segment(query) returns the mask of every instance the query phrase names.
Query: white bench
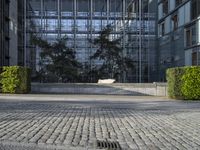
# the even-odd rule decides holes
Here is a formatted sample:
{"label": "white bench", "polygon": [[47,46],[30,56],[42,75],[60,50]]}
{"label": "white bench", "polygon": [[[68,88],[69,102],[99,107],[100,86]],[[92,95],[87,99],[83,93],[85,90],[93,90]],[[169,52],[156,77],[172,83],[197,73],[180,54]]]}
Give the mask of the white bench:
{"label": "white bench", "polygon": [[101,83],[106,84],[110,84],[115,82],[115,79],[100,79],[99,78],[98,83],[100,83],[103,84]]}

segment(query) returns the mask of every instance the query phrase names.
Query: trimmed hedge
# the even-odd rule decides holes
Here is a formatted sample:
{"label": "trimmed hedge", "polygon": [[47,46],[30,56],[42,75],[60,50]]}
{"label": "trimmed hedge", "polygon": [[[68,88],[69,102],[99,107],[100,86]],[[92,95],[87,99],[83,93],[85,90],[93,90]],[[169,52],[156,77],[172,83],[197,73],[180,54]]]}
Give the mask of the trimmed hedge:
{"label": "trimmed hedge", "polygon": [[0,82],[2,85],[2,92],[5,93],[17,93],[15,94],[29,93],[31,89],[30,71],[30,69],[28,68],[17,66],[8,66],[4,67],[3,66],[3,71],[0,76]]}
{"label": "trimmed hedge", "polygon": [[[3,68],[1,66],[0,69],[0,81],[1,81],[1,74],[3,72]],[[2,91],[2,86],[1,82],[0,83],[0,94]]]}
{"label": "trimmed hedge", "polygon": [[180,99],[193,100],[200,100],[200,66],[192,66],[188,67],[180,67],[167,69],[166,76],[167,76],[168,88],[168,94],[170,98]]}

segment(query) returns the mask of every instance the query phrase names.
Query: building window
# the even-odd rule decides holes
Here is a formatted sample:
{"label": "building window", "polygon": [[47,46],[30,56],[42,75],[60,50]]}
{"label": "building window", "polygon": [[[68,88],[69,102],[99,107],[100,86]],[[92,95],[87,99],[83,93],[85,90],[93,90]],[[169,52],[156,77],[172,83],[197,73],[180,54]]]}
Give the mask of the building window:
{"label": "building window", "polygon": [[192,45],[195,45],[197,42],[197,37],[196,26],[194,26],[196,25],[192,26],[191,31]]}
{"label": "building window", "polygon": [[165,24],[163,22],[161,26],[162,32],[162,36],[164,36],[165,32]]}
{"label": "building window", "polygon": [[191,26],[186,29],[186,47],[189,47],[194,45],[197,44],[197,37],[196,28],[196,24],[195,24]]}
{"label": "building window", "polygon": [[172,16],[172,22],[173,30],[175,31],[178,27],[178,15],[176,14]]}
{"label": "building window", "polygon": [[191,45],[191,32],[189,28],[187,31],[186,29],[186,47],[192,46]]}
{"label": "building window", "polygon": [[193,67],[195,65],[197,65],[197,52],[193,52],[192,55],[192,63]]}
{"label": "building window", "polygon": [[164,36],[165,34],[165,23],[164,22],[160,24],[160,36]]}
{"label": "building window", "polygon": [[168,0],[163,0],[163,15],[167,15],[168,13]]}
{"label": "building window", "polygon": [[175,0],[175,5],[176,7],[182,3],[184,1],[182,0]]}
{"label": "building window", "polygon": [[192,7],[191,10],[191,15],[192,19],[196,19],[199,15],[200,17],[200,8],[199,10],[200,6],[200,0],[193,0],[191,6]]}

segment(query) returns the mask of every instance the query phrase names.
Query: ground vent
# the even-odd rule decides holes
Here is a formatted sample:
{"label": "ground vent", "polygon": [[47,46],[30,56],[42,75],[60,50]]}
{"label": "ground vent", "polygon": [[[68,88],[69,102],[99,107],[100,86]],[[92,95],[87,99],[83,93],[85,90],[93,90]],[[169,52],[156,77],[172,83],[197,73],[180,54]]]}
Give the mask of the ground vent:
{"label": "ground vent", "polygon": [[97,140],[97,143],[96,144],[98,149],[102,149],[115,150],[121,150],[121,146],[120,146],[119,142],[115,141],[111,141],[105,140],[103,141]]}

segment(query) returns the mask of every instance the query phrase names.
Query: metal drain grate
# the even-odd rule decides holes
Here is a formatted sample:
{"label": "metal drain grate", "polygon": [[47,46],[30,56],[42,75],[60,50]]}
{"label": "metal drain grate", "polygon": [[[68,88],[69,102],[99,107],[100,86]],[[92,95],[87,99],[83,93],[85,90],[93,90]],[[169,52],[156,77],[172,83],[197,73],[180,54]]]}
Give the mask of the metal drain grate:
{"label": "metal drain grate", "polygon": [[102,149],[117,150],[121,150],[121,148],[119,142],[115,141],[110,141],[104,140],[106,141],[101,141],[97,140],[97,144],[96,142],[97,146],[98,149]]}

